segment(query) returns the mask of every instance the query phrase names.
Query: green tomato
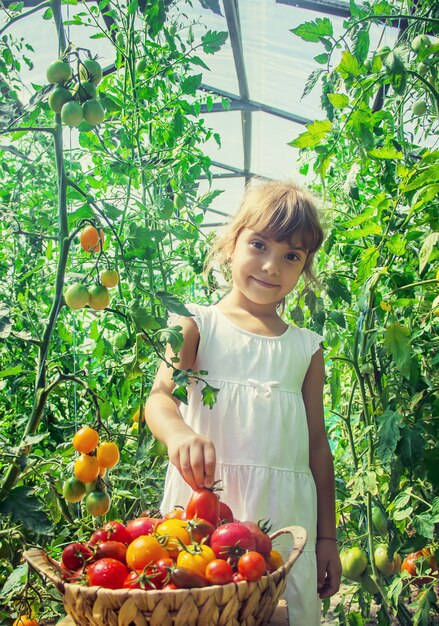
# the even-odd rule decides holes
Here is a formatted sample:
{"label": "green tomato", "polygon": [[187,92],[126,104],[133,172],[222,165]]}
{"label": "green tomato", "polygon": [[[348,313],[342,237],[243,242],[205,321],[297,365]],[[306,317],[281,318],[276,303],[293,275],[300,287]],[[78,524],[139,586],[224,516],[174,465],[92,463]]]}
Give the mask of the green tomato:
{"label": "green tomato", "polygon": [[175,195],[174,200],[175,207],[179,210],[183,209],[185,207],[186,203],[186,197],[184,194],[180,193]]}
{"label": "green tomato", "polygon": [[142,73],[146,70],[147,66],[147,62],[145,58],[141,58],[137,63],[136,66],[136,70],[138,73]]}
{"label": "green tomato", "polygon": [[96,60],[92,59],[86,59],[80,63],[79,74],[81,80],[89,81],[90,82],[97,86],[101,80],[103,75],[102,67]]}
{"label": "green tomato", "polygon": [[83,120],[83,111],[81,105],[75,101],[71,101],[64,104],[61,110],[61,119],[64,124],[70,127],[78,127]]}
{"label": "green tomato", "polygon": [[385,45],[378,48],[375,53],[376,55],[377,56],[381,58],[386,57],[391,51],[390,47],[386,45]]}
{"label": "green tomato", "polygon": [[72,95],[70,91],[64,87],[58,86],[50,93],[48,101],[50,107],[54,112],[59,113],[61,112],[63,105],[72,100]]}
{"label": "green tomato", "polygon": [[46,75],[48,82],[52,84],[57,83],[63,83],[69,80],[72,76],[72,70],[69,64],[61,60],[56,60],[49,65],[46,71]]}
{"label": "green tomato", "polygon": [[110,296],[108,290],[105,286],[99,285],[95,285],[89,289],[89,305],[92,309],[97,310],[102,310],[108,307],[110,300]]}
{"label": "green tomato", "polygon": [[352,580],[357,580],[359,576],[363,573],[367,566],[367,557],[363,550],[356,546],[340,553],[340,558],[342,565],[342,572],[345,577]]}
{"label": "green tomato", "polygon": [[420,99],[416,101],[415,101],[412,106],[412,113],[417,116],[423,115],[426,111],[427,110],[427,106],[425,100],[421,99]]}
{"label": "green tomato", "polygon": [[153,452],[157,457],[161,458],[165,458],[168,454],[168,450],[166,444],[157,439],[156,439],[153,446]]}
{"label": "green tomato", "polygon": [[417,71],[421,76],[425,76],[428,73],[429,69],[430,69],[428,65],[422,62],[420,62],[417,66]]}
{"label": "green tomato", "polygon": [[129,338],[127,333],[125,332],[121,332],[116,335],[114,339],[114,344],[117,349],[120,350],[124,349],[126,346]]}
{"label": "green tomato", "polygon": [[101,124],[103,122],[105,115],[104,109],[98,100],[92,99],[87,101],[82,105],[84,119],[91,125],[93,126]]}
{"label": "green tomato", "polygon": [[118,32],[116,36],[116,41],[117,45],[123,48],[125,47],[125,40],[124,35],[122,32]]}
{"label": "green tomato", "polygon": [[380,508],[375,505],[372,509],[372,519],[373,525],[378,532],[384,537],[387,535],[387,522],[386,518],[384,514]]}
{"label": "green tomato", "polygon": [[85,502],[87,511],[93,516],[102,516],[106,514],[110,509],[111,505],[111,501],[110,497],[107,492],[101,491],[96,490],[89,493],[86,497]]}
{"label": "green tomato", "polygon": [[374,558],[375,564],[378,570],[385,576],[389,576],[393,574],[399,570],[401,562],[399,555],[395,554],[393,560],[388,559],[388,548],[387,544],[379,544],[375,549],[374,554]]}
{"label": "green tomato", "polygon": [[431,42],[428,36],[424,34],[423,34],[416,36],[413,40],[411,45],[414,51],[418,52],[425,48],[429,48],[431,46]]}
{"label": "green tomato", "polygon": [[76,503],[81,501],[84,497],[86,493],[86,486],[74,476],[72,476],[64,481],[63,486],[63,495],[66,500],[71,503]]}
{"label": "green tomato", "polygon": [[84,81],[77,84],[74,89],[74,93],[78,95],[81,101],[86,101],[90,99],[95,99],[97,96],[97,88],[92,82],[88,81]]}
{"label": "green tomato", "polygon": [[64,298],[67,305],[72,309],[79,309],[84,307],[88,304],[89,300],[89,294],[88,290],[86,286],[80,283],[76,283],[68,287],[64,295]]}

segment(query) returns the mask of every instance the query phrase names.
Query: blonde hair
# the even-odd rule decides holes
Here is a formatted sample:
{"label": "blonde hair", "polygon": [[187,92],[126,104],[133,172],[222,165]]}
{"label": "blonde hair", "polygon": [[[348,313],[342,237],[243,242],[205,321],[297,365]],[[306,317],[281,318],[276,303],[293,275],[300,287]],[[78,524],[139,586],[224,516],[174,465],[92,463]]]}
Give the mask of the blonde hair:
{"label": "blonde hair", "polygon": [[242,202],[238,211],[227,224],[224,231],[216,237],[206,258],[205,269],[207,276],[217,263],[227,281],[230,281],[230,273],[229,262],[234,250],[237,239],[243,229],[248,228],[265,234],[268,238],[278,241],[290,241],[297,238],[308,251],[306,262],[303,271],[307,280],[311,282],[316,281],[312,268],[315,254],[322,244],[324,237],[323,229],[320,222],[316,202],[313,195],[307,190],[290,181],[262,181],[256,178],[252,180],[247,184]]}

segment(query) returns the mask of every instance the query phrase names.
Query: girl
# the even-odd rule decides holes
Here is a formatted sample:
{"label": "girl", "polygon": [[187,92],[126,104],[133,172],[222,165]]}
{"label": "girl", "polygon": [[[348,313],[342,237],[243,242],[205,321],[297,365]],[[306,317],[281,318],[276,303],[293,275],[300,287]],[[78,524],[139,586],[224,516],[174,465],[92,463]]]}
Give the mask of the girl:
{"label": "girl", "polygon": [[[210,487],[215,480],[221,479],[221,499],[229,505],[237,519],[256,521],[269,518],[275,529],[295,524],[305,527],[309,535],[304,552],[288,577],[286,595],[291,626],[317,626],[320,622],[320,599],[333,595],[339,588],[341,567],[336,544],[334,476],[332,459],[324,427],[323,404],[324,366],[320,335],[285,323],[279,314],[286,297],[295,287],[302,273],[311,279],[313,258],[324,238],[312,196],[292,183],[272,182],[253,182],[248,186],[239,211],[213,245],[207,267],[218,261],[231,280],[231,287],[226,296],[213,306],[187,305],[193,317],[178,317],[184,338],[178,365],[181,369],[208,370],[204,379],[220,391],[213,409],[203,406],[200,385],[194,382],[189,386],[188,405],[180,407],[173,393],[172,369],[162,362],[145,409],[146,420],[153,434],[167,445],[170,460],[161,511],[170,511],[177,504],[186,505],[193,489],[201,486]],[[285,559],[292,547],[288,543],[279,547]],[[175,357],[169,348],[168,359]]]}

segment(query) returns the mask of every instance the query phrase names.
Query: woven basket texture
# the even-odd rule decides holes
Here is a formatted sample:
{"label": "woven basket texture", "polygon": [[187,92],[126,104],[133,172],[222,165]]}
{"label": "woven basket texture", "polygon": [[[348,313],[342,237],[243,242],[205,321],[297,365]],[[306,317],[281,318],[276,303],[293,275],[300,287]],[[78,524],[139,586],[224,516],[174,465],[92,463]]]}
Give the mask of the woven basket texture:
{"label": "woven basket texture", "polygon": [[151,591],[119,589],[115,590],[65,583],[60,577],[55,563],[42,549],[34,548],[24,552],[24,557],[35,571],[53,583],[61,593],[66,611],[78,626],[262,626],[268,623],[285,588],[286,577],[303,550],[306,543],[306,531],[302,527],[291,526],[271,534],[272,539],[284,533],[291,534],[293,541],[293,547],[288,559],[279,569],[255,582],[242,582],[223,585],[214,585],[199,589],[159,590]]}

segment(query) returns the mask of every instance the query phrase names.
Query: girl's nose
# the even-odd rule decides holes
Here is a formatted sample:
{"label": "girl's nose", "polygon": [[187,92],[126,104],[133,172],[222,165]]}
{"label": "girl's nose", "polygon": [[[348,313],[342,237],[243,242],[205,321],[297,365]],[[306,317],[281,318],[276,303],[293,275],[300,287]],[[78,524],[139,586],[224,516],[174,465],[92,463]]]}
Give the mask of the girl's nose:
{"label": "girl's nose", "polygon": [[276,258],[271,256],[271,257],[266,258],[263,264],[262,269],[269,274],[278,274],[279,270],[279,266],[278,262]]}

